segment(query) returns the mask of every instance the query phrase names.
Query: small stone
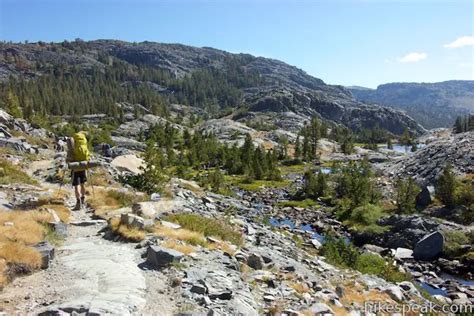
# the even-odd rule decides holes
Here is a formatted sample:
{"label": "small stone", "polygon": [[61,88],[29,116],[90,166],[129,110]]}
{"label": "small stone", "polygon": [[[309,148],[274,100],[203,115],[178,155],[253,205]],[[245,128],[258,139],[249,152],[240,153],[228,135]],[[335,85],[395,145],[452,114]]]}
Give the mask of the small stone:
{"label": "small stone", "polygon": [[14,227],[14,223],[12,222],[4,222],[4,226],[7,227]]}
{"label": "small stone", "polygon": [[269,302],[271,302],[275,300],[276,298],[272,295],[264,295],[263,297],[264,301]]}
{"label": "small stone", "polygon": [[173,229],[180,229],[181,227],[181,225],[174,223],[166,221],[161,220],[160,223],[162,226]]}
{"label": "small stone", "polygon": [[333,314],[333,312],[331,308],[327,305],[323,303],[316,303],[311,306],[310,311],[311,311],[313,315],[332,314]]}
{"label": "small stone", "polygon": [[388,294],[392,299],[398,302],[402,302],[404,300],[404,296],[401,290],[398,286],[390,286],[386,288],[384,292]]}
{"label": "small stone", "polygon": [[322,246],[321,242],[320,242],[316,239],[312,238],[314,239],[311,239],[311,242],[313,246],[317,249],[321,248]]}
{"label": "small stone", "polygon": [[247,260],[247,265],[252,268],[256,270],[260,270],[262,269],[264,264],[263,260],[261,256],[256,254],[250,254]]}
{"label": "small stone", "polygon": [[195,284],[191,287],[190,291],[193,293],[199,294],[203,295],[206,294],[207,290],[207,289],[204,285],[200,284]]}

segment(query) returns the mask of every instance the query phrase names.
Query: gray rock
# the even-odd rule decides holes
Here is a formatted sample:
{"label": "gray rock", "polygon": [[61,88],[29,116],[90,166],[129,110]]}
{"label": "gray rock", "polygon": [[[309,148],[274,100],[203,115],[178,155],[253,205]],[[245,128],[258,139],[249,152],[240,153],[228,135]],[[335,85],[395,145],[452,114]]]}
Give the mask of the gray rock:
{"label": "gray rock", "polygon": [[145,225],[145,220],[141,217],[134,214],[126,213],[128,214],[122,214],[121,217],[121,221],[120,219],[121,224],[129,226],[135,228],[139,229],[143,229]]}
{"label": "gray rock", "polygon": [[414,258],[418,260],[430,260],[436,257],[442,252],[444,243],[444,237],[441,232],[438,231],[427,235],[420,240],[415,246],[413,253]]}
{"label": "gray rock", "polygon": [[139,203],[135,203],[132,207],[132,212],[137,215],[149,218],[155,218],[156,215],[158,211],[156,208],[156,202],[137,202]]}
{"label": "gray rock", "polygon": [[398,302],[402,302],[404,299],[405,298],[402,291],[401,290],[398,286],[393,285],[386,288],[385,288],[384,292],[388,294],[392,299]]}
{"label": "gray rock", "polygon": [[54,232],[61,238],[66,238],[68,235],[68,227],[66,223],[60,222],[55,222],[57,223],[52,223],[50,224]]}
{"label": "gray rock", "polygon": [[157,246],[150,246],[147,250],[147,256],[146,263],[151,266],[155,268],[161,268],[169,265],[173,263],[180,262],[184,256],[182,253],[172,249],[169,249]]}
{"label": "gray rock", "polygon": [[433,187],[423,186],[420,193],[416,196],[416,207],[419,208],[423,208],[427,206],[432,203],[432,193]]}
{"label": "gray rock", "polygon": [[313,315],[321,315],[330,314],[334,314],[334,313],[330,307],[326,304],[322,303],[315,303],[310,307],[310,311],[311,311]]}
{"label": "gray rock", "polygon": [[41,268],[43,269],[47,269],[48,268],[51,261],[54,257],[55,251],[54,252],[54,247],[47,241],[43,241],[34,246],[34,248],[41,254],[42,260]]}
{"label": "gray rock", "polygon": [[260,270],[263,268],[264,264],[263,258],[259,255],[253,253],[248,256],[247,263],[248,266],[256,270]]}
{"label": "gray rock", "polygon": [[411,249],[403,248],[398,248],[395,250],[394,257],[397,259],[409,259],[413,258],[413,252]]}
{"label": "gray rock", "polygon": [[200,284],[193,284],[190,290],[193,293],[199,294],[203,295],[207,293],[207,289],[204,285]]}

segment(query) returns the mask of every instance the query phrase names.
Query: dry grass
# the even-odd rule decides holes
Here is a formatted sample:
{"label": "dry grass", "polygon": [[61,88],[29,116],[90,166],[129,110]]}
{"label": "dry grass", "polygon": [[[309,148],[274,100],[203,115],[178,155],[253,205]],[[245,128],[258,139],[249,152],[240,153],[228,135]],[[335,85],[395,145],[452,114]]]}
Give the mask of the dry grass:
{"label": "dry grass", "polygon": [[89,185],[100,186],[106,187],[109,186],[114,183],[112,176],[110,175],[104,167],[98,167],[94,169],[89,171],[89,177],[88,181]]}
{"label": "dry grass", "polygon": [[30,271],[41,267],[42,259],[40,253],[35,249],[31,247],[18,242],[6,242],[0,244],[0,257],[6,260],[9,265],[19,266]]}
{"label": "dry grass", "polygon": [[225,242],[219,241],[221,242],[213,243],[208,243],[207,249],[218,249],[232,256],[235,254],[237,248],[231,244],[227,243],[229,242]]}
{"label": "dry grass", "polygon": [[191,213],[180,213],[165,217],[166,220],[177,223],[184,228],[192,231],[201,233],[205,236],[212,236],[222,240],[229,241],[238,246],[242,246],[244,242],[243,234],[235,229],[236,228],[223,220],[215,219],[206,217]]}
{"label": "dry grass", "polygon": [[102,188],[96,188],[93,194],[87,198],[87,202],[92,209],[94,209],[94,214],[101,217],[105,216],[107,212],[124,207],[130,206],[135,203],[144,200],[146,196],[121,191],[113,189],[109,190]]}
{"label": "dry grass", "polygon": [[167,240],[161,244],[163,247],[176,250],[186,255],[188,255],[191,253],[195,252],[195,248],[189,245],[181,243],[179,243],[173,240]]}
{"label": "dry grass", "polygon": [[[44,225],[41,223],[47,223],[53,219],[49,213],[37,211],[18,211],[6,212],[0,211],[0,242],[12,241],[13,242],[20,242],[30,246],[43,240],[46,232]],[[5,225],[6,222],[12,222],[13,226]]]}
{"label": "dry grass", "polygon": [[7,263],[5,259],[0,259],[0,289],[7,284],[8,280],[7,275],[6,277],[7,269]]}
{"label": "dry grass", "polygon": [[301,294],[309,292],[310,288],[305,284],[294,282],[295,283],[290,283],[290,287],[294,289],[298,294]]}
{"label": "dry grass", "polygon": [[362,304],[362,305],[366,302],[391,302],[392,300],[388,294],[380,292],[381,291],[375,290],[365,291],[359,290],[351,286],[344,286],[344,295],[341,299],[341,302],[349,304],[354,303]]}
{"label": "dry grass", "polygon": [[71,214],[69,208],[63,205],[55,204],[45,204],[47,205],[43,205],[39,210],[40,211],[44,211],[45,209],[49,209],[54,210],[62,222],[67,223],[69,222]]}
{"label": "dry grass", "polygon": [[164,237],[169,239],[182,241],[188,243],[192,245],[196,245],[207,246],[206,240],[203,234],[186,229],[175,229],[166,227],[161,225],[162,224],[157,223],[153,229],[153,233],[160,237]]}
{"label": "dry grass", "polygon": [[112,231],[117,234],[130,241],[137,242],[144,240],[145,236],[145,231],[133,227],[129,227],[128,225],[121,224],[120,219],[121,218],[112,218],[109,222],[109,226]]}

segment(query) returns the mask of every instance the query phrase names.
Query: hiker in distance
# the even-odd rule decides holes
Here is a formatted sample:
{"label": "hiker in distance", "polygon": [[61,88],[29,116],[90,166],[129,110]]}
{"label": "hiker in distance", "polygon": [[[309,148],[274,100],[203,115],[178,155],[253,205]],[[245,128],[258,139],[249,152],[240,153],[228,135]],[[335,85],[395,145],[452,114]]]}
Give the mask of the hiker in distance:
{"label": "hiker in distance", "polygon": [[72,138],[68,138],[67,143],[68,148],[66,161],[67,163],[76,162],[85,162],[84,167],[74,168],[71,172],[72,184],[74,188],[75,192],[76,200],[76,204],[73,210],[80,210],[85,204],[85,197],[86,193],[85,184],[87,182],[86,167],[87,163],[90,159],[90,153],[88,147],[87,140],[86,136],[84,132],[79,132],[74,134]]}

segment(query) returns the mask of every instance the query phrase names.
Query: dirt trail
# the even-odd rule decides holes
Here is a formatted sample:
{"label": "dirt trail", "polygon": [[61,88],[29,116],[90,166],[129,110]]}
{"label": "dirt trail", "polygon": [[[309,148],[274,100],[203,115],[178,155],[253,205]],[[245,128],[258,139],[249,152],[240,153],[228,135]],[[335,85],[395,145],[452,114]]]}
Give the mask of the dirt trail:
{"label": "dirt trail", "polygon": [[[144,260],[140,258],[140,252],[131,244],[110,241],[103,239],[100,230],[106,225],[105,221],[96,221],[92,220],[89,213],[83,210],[72,212],[71,224],[68,228],[68,237],[60,247],[56,248],[55,258],[48,269],[34,273],[28,276],[18,278],[6,287],[0,295],[0,302],[7,313],[34,314],[55,310],[85,312],[97,314],[130,315],[149,315],[153,314],[172,315],[174,307],[172,296],[167,294],[167,277],[159,272],[144,271],[138,266]],[[74,201],[68,202],[72,205]]]}

